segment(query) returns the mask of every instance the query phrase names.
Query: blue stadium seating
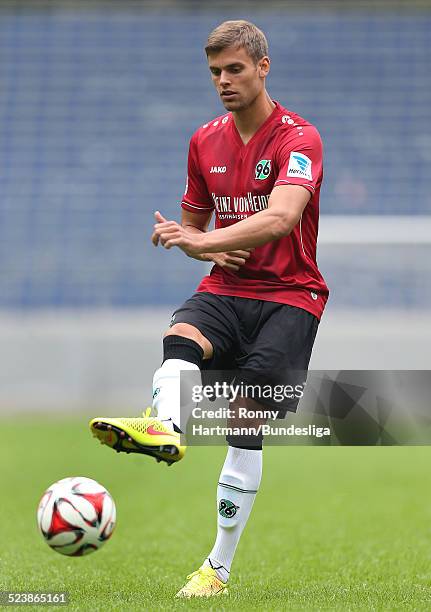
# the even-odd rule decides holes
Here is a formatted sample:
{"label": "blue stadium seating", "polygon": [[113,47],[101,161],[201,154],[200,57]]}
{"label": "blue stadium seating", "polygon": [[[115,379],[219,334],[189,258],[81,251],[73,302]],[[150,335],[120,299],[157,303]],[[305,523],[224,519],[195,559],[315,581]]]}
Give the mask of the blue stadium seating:
{"label": "blue stadium seating", "polygon": [[[224,111],[211,87],[202,47],[209,31],[227,16],[214,13],[101,12],[1,12],[0,28],[0,308],[139,306],[164,303],[177,304],[190,294],[202,275],[202,265],[176,253],[153,248],[149,241],[155,208],[169,217],[177,217],[184,184],[188,139],[198,126]],[[431,214],[431,197],[425,177],[431,158],[430,121],[431,117],[430,46],[431,15],[425,14],[408,15],[319,12],[312,15],[291,11],[275,13],[268,11],[243,15],[261,25],[271,44],[272,70],[267,86],[273,97],[316,124],[324,138],[326,159],[321,211],[327,214]],[[379,296],[380,303],[410,305],[413,294],[395,290]],[[341,300],[347,305],[365,302],[348,291]]]}

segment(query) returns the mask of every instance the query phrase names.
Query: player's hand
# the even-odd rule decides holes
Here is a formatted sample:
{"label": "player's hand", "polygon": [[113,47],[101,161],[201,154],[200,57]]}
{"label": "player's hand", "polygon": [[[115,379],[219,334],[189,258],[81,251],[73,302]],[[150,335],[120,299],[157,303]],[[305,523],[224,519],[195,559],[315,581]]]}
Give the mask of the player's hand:
{"label": "player's hand", "polygon": [[247,250],[240,250],[227,252],[217,253],[213,253],[209,254],[209,259],[222,268],[228,270],[236,272],[246,263],[250,256],[253,249],[249,249]]}
{"label": "player's hand", "polygon": [[204,234],[197,234],[189,232],[175,221],[168,221],[161,215],[159,211],[155,211],[155,217],[157,222],[154,226],[154,231],[152,235],[152,241],[155,247],[160,243],[164,248],[169,249],[177,245],[186,254],[191,257],[203,253],[205,249],[203,248]]}
{"label": "player's hand", "polygon": [[160,211],[155,211],[154,215],[157,222],[154,226],[154,230],[151,239],[154,246],[158,246],[160,239],[161,232],[163,228],[172,226],[178,226],[178,223],[174,221],[169,221],[161,215]]}

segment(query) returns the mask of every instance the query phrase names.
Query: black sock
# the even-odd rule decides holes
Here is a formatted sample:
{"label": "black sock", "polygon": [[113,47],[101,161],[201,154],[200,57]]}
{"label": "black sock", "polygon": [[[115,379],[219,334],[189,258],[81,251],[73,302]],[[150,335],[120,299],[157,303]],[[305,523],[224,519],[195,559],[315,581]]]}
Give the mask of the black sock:
{"label": "black sock", "polygon": [[204,352],[201,346],[193,340],[177,335],[167,335],[163,340],[163,362],[169,359],[180,359],[197,365],[201,370]]}

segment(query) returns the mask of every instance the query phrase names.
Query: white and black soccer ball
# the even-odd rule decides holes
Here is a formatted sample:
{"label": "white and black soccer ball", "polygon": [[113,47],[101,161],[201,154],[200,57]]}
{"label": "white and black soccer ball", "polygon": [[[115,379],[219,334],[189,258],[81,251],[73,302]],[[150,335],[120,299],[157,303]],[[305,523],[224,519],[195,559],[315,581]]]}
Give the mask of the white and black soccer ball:
{"label": "white and black soccer ball", "polygon": [[46,490],[40,501],[37,512],[37,521],[38,527],[47,544],[55,551],[68,556],[82,556],[98,550],[112,535],[116,521],[116,509],[114,501],[108,491],[96,481],[85,477],[68,477],[54,483]]}

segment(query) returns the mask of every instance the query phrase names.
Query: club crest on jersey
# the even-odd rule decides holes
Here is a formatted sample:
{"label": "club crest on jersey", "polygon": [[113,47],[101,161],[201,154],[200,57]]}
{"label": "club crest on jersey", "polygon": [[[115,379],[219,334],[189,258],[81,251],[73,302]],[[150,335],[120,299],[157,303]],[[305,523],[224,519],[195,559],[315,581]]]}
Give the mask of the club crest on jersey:
{"label": "club crest on jersey", "polygon": [[210,173],[217,173],[222,174],[226,173],[227,167],[225,166],[212,166],[210,170]]}
{"label": "club crest on jersey", "polygon": [[294,177],[305,178],[312,181],[312,162],[310,158],[303,154],[298,152],[291,152],[289,162],[287,173],[287,176]]}
{"label": "club crest on jersey", "polygon": [[270,174],[271,170],[271,160],[263,159],[256,164],[255,171],[255,179],[260,180],[264,180],[268,178]]}

